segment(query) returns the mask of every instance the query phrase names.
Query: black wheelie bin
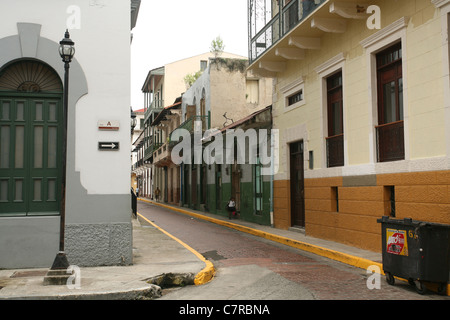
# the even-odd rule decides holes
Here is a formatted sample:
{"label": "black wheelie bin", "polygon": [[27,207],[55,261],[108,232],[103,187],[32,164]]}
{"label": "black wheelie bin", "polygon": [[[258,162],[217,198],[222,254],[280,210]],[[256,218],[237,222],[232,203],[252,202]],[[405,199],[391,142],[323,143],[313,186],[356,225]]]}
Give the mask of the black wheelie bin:
{"label": "black wheelie bin", "polygon": [[383,269],[388,283],[394,285],[395,280],[394,276],[400,278],[407,279],[410,284],[415,285],[417,293],[424,294],[427,289],[425,283],[438,283],[438,293],[445,294],[447,289],[447,284],[449,280],[450,264],[450,225],[440,224],[414,220],[409,218],[401,219],[395,219],[385,216],[376,221],[382,225],[382,255]]}

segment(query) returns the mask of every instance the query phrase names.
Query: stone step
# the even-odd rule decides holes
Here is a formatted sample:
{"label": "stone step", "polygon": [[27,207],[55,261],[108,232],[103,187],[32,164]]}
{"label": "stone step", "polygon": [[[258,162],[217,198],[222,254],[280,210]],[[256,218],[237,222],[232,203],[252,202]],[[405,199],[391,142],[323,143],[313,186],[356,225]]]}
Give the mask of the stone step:
{"label": "stone step", "polygon": [[49,270],[45,276],[44,277],[44,286],[51,285],[66,285],[68,280],[71,275],[72,274],[68,274],[66,269],[61,269],[57,270]]}

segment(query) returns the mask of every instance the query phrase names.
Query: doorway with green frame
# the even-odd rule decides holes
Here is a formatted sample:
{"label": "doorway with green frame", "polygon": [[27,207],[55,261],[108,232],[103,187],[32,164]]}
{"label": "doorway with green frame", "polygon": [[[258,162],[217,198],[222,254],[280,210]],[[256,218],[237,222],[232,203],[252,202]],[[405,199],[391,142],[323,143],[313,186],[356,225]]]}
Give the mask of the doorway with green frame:
{"label": "doorway with green frame", "polygon": [[44,216],[59,215],[60,209],[60,202],[62,167],[62,128],[63,111],[62,106],[63,88],[61,80],[56,72],[48,65],[37,60],[20,59],[11,63],[0,71],[0,216]]}

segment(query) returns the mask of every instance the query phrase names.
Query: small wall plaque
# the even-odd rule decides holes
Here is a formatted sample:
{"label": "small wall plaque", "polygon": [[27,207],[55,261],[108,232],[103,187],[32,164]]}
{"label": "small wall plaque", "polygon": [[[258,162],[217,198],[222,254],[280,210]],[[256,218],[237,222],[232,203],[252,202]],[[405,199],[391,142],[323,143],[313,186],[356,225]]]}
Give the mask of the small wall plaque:
{"label": "small wall plaque", "polygon": [[120,127],[120,125],[119,121],[107,120],[101,120],[99,121],[98,122],[98,129],[104,131],[118,131]]}

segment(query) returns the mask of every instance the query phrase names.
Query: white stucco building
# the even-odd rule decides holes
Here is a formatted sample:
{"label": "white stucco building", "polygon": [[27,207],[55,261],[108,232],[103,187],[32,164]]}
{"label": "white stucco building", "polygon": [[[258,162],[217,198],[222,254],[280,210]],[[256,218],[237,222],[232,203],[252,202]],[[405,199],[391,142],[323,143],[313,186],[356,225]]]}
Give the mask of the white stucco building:
{"label": "white stucco building", "polygon": [[[132,237],[130,191],[130,58],[131,30],[136,23],[140,0],[85,0],[81,1],[22,0],[0,2],[0,18],[2,22],[0,33],[0,146],[1,152],[0,175],[0,268],[49,267],[58,251],[61,201],[60,197],[61,183],[62,118],[64,66],[58,52],[59,42],[64,36],[64,32],[69,29],[71,39],[75,42],[76,54],[70,66],[68,117],[65,247],[69,263],[82,266],[117,265],[132,263]],[[102,142],[114,142],[119,148],[105,152],[98,146]],[[103,128],[104,123],[113,123],[115,128]]]}

